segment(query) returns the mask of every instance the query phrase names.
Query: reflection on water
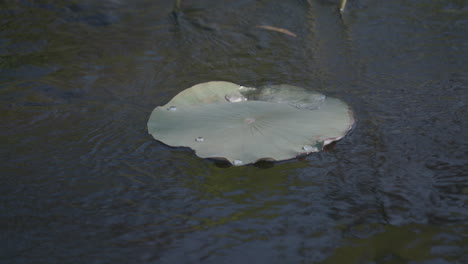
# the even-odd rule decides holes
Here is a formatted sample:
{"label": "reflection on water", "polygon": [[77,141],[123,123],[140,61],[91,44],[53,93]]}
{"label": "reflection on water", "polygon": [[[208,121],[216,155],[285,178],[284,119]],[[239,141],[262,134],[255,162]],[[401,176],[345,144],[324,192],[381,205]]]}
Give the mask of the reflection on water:
{"label": "reflection on water", "polygon": [[[336,1],[182,1],[183,12],[176,18],[171,14],[173,2],[148,0],[58,1],[3,1],[0,6],[0,98],[2,157],[0,200],[3,241],[0,253],[0,262],[13,263],[97,262],[186,263],[467,263],[468,186],[466,144],[468,70],[466,64],[468,50],[466,35],[468,5],[463,1],[349,1],[343,17],[339,15]],[[166,147],[147,134],[146,123],[152,109],[167,102],[177,93],[197,83],[212,80],[223,80],[250,86],[289,83],[343,99],[354,108],[358,122],[353,132],[326,151],[291,161],[253,166],[231,167],[198,158],[188,149]],[[260,28],[259,24],[286,29],[297,36]]]}

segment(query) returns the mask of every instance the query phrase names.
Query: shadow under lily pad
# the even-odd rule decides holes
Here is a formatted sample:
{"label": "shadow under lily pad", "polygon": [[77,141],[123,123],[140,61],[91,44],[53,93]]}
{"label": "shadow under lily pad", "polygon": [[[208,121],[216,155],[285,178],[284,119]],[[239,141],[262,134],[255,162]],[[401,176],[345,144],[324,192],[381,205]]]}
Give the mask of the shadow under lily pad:
{"label": "shadow under lily pad", "polygon": [[206,158],[224,159],[235,165],[244,165],[263,160],[277,161],[290,159],[300,155],[319,151],[326,145],[341,138],[352,128],[354,121],[353,115],[349,107],[343,101],[299,88],[286,85],[263,88],[259,90],[225,82],[209,82],[196,85],[183,91],[176,96],[167,104],[154,109],[148,122],[149,133],[156,139],[170,146],[183,146],[192,148],[199,157]]}

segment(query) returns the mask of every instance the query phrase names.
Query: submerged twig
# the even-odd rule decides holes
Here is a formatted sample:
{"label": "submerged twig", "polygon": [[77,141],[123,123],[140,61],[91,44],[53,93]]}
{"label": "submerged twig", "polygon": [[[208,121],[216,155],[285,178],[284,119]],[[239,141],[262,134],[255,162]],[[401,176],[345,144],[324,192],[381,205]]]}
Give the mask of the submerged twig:
{"label": "submerged twig", "polygon": [[172,12],[172,16],[174,17],[175,23],[177,25],[179,25],[179,17],[181,14],[181,10],[180,3],[181,5],[181,0],[176,0],[174,4]]}
{"label": "submerged twig", "polygon": [[255,27],[278,32],[294,37],[296,37],[298,36],[294,33],[288,30],[281,28],[265,25],[258,25]]}
{"label": "submerged twig", "polygon": [[341,0],[340,8],[340,12],[343,13],[345,9],[347,1],[348,0]]}
{"label": "submerged twig", "polygon": [[175,13],[179,13],[181,8],[180,9],[181,0],[176,0],[174,5],[173,12]]}

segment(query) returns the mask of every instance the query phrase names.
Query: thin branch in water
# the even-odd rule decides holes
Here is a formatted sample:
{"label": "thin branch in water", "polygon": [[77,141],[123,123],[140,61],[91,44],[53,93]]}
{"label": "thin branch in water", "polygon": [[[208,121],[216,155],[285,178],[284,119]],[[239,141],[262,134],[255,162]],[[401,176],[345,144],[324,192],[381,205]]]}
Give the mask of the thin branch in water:
{"label": "thin branch in water", "polygon": [[298,36],[294,33],[288,30],[281,28],[265,25],[258,25],[255,27],[278,32],[294,37],[296,37]]}
{"label": "thin branch in water", "polygon": [[345,9],[347,1],[348,0],[341,0],[340,8],[340,12],[343,13]]}
{"label": "thin branch in water", "polygon": [[181,0],[176,0],[174,4],[172,12],[172,16],[174,17],[175,23],[177,25],[179,25],[179,17],[181,13],[181,9],[180,4],[181,4]]}
{"label": "thin branch in water", "polygon": [[173,12],[175,13],[179,13],[181,10],[181,6],[180,8],[181,2],[181,0],[176,0],[174,5]]}

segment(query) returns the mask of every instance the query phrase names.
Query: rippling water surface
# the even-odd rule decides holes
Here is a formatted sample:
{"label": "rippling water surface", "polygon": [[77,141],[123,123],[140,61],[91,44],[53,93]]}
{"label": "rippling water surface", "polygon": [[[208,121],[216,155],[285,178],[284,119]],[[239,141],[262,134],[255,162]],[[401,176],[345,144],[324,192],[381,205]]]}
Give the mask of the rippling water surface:
{"label": "rippling water surface", "polygon": [[[468,2],[461,0],[370,1],[362,0],[350,1],[342,17],[337,10],[338,1],[313,0],[229,1],[181,1],[183,13],[172,15],[173,1],[126,0],[86,1],[47,1],[8,0],[0,2],[0,101],[2,154],[0,195],[1,263],[468,263],[468,157],[467,153],[468,25]],[[166,147],[147,134],[146,123],[153,108],[166,102],[183,89],[209,80],[223,80],[251,86],[285,83],[300,86],[342,99],[353,107],[358,121],[353,132],[326,151],[297,160],[271,164],[226,168],[211,161],[198,158],[188,149]],[[293,32],[296,36],[259,28],[258,24],[279,27]]]}

